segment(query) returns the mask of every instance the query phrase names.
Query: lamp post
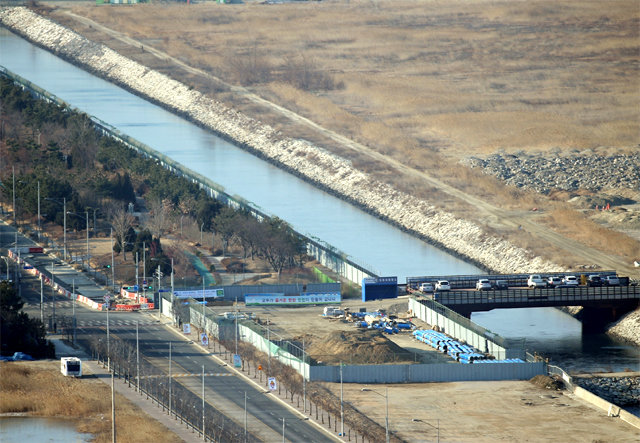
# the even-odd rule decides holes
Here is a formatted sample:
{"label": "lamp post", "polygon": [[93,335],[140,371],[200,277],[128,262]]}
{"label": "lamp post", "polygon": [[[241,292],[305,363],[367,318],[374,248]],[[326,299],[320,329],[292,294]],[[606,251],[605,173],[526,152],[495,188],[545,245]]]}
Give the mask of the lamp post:
{"label": "lamp post", "polygon": [[[66,197],[63,197],[63,213],[64,217],[63,226],[63,258],[66,262],[67,252],[66,229],[66,217],[67,213],[66,206]],[[45,198],[45,200],[53,201],[54,202],[60,204],[60,202],[55,198]],[[15,208],[14,206],[14,210],[15,212]]]}
{"label": "lamp post", "polygon": [[[87,261],[87,270],[89,271],[91,267],[90,264],[90,255],[89,234],[89,211],[85,211],[86,234],[86,239]],[[81,214],[69,211],[67,214],[74,215],[81,217]]]}
{"label": "lamp post", "polygon": [[439,419],[436,419],[436,426],[434,426],[430,423],[427,421],[421,419],[413,418],[412,421],[415,422],[419,422],[424,423],[431,427],[436,429],[437,433],[437,443],[441,442],[440,441],[440,432]]}
{"label": "lamp post", "polygon": [[386,439],[386,443],[389,443],[390,439],[389,432],[389,422],[388,399],[388,387],[385,387],[385,393],[384,395],[372,389],[368,388],[362,388],[361,391],[366,392],[371,392],[375,393],[375,394],[385,398],[385,425]]}

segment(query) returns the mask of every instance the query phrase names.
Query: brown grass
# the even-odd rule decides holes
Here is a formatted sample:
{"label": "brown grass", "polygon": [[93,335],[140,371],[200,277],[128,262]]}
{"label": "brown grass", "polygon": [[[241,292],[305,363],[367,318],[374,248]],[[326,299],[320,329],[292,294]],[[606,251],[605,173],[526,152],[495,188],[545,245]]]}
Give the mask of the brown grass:
{"label": "brown grass", "polygon": [[[27,413],[38,416],[71,418],[78,419],[77,429],[81,432],[94,433],[96,442],[111,442],[111,396],[109,386],[94,378],[77,379],[64,377],[59,371],[59,361],[38,361],[36,362],[0,362],[0,413]],[[118,441],[125,442],[140,442],[143,435],[146,441],[165,442],[176,442],[180,441],[174,434],[127,401],[124,397],[116,395],[116,418]]]}
{"label": "brown grass", "polygon": [[[528,209],[534,206],[565,208],[570,204],[505,186],[497,180],[458,166],[459,158],[496,152],[540,151],[557,152],[598,148],[600,154],[637,147],[640,91],[637,86],[640,39],[640,10],[634,0],[612,0],[602,9],[602,2],[591,0],[583,2],[544,0],[533,2],[515,2],[488,0],[455,0],[448,2],[407,0],[374,2],[355,0],[348,2],[298,2],[268,6],[253,2],[233,6],[213,4],[152,4],[129,7],[73,6],[73,10],[202,69],[232,84],[251,83],[251,90],[322,125],[416,169],[427,171],[448,183],[503,208]],[[186,76],[165,62],[121,45],[117,49],[155,69],[171,73],[203,90],[217,92],[216,98],[273,126],[285,134],[308,139],[352,159],[353,164],[417,196],[427,196],[428,200],[464,217],[475,214],[472,207],[413,180],[409,180],[305,127],[230,92],[208,79]],[[285,75],[289,63],[302,56],[344,88],[306,90]],[[615,232],[603,230],[593,235],[606,240],[589,243],[604,246],[620,243]],[[572,220],[556,217],[555,228],[571,234]],[[247,81],[246,72],[251,65],[261,66],[258,76]],[[100,40],[97,30],[84,28],[84,33]],[[548,257],[545,244],[533,252]],[[118,46],[111,38],[103,39],[108,44]],[[65,17],[54,12],[55,18],[64,22]]]}
{"label": "brown grass", "polygon": [[577,211],[568,209],[557,209],[549,213],[547,218],[548,222],[554,229],[571,238],[599,250],[606,251],[617,255],[629,257],[636,257],[640,256],[640,242],[620,232],[608,229],[596,223]]}

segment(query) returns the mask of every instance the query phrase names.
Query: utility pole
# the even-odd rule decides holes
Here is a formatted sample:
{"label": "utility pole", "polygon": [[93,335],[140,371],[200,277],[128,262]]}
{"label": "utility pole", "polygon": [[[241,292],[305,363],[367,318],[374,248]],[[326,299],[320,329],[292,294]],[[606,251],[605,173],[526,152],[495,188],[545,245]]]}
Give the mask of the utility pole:
{"label": "utility pole", "polygon": [[236,296],[235,303],[235,351],[235,355],[238,355],[238,317],[237,302],[237,298]]}
{"label": "utility pole", "polygon": [[114,258],[113,241],[113,228],[110,228],[110,232],[111,252],[111,258],[112,264],[111,262],[112,278],[112,291],[116,292],[115,291],[115,262]]}
{"label": "utility pole", "polygon": [[171,417],[172,413],[172,344],[173,343],[169,342],[169,414]]}
{"label": "utility pole", "polygon": [[303,412],[306,413],[306,373],[307,375],[306,366],[305,346],[305,342],[304,337],[302,341],[303,353],[303,369],[302,373],[303,377]]}
{"label": "utility pole", "polygon": [[170,306],[172,317],[174,327],[175,325],[175,316],[176,318],[174,311],[174,260],[172,256],[171,261],[171,308]]}
{"label": "utility pole", "polygon": [[41,221],[40,212],[41,214],[40,207],[40,181],[38,181],[37,184],[37,196],[38,202],[37,200],[38,214],[37,218],[38,220],[38,241],[40,241],[41,237]]}
{"label": "utility pole", "polygon": [[75,283],[75,279],[72,280],[72,284],[73,310],[73,345],[77,344],[76,343],[77,335],[76,328],[77,330],[77,323],[75,307],[76,307]]}
{"label": "utility pole", "polygon": [[143,241],[143,297],[147,298],[146,297],[146,285],[147,287],[146,278],[146,242]]}
{"label": "utility pole", "polygon": [[13,195],[12,193],[13,201],[13,217],[14,225],[17,230],[16,213],[16,200],[15,179],[15,165],[12,165],[13,181]]}
{"label": "utility pole", "polygon": [[67,225],[66,221],[67,217],[66,218],[67,213],[66,206],[66,197],[63,197],[63,212],[64,210],[63,218],[64,222],[63,229],[63,258],[66,262],[67,257],[67,253],[66,226]]}
{"label": "utility pole", "polygon": [[343,398],[343,365],[341,360],[340,362],[340,404],[341,426],[341,431],[340,436],[344,437],[344,419]]}
{"label": "utility pole", "polygon": [[244,395],[244,433],[245,437],[244,439],[245,443],[247,442],[247,394],[245,390]]}
{"label": "utility pole", "polygon": [[206,441],[205,424],[205,368],[203,363],[202,368],[202,436],[204,441]]}
{"label": "utility pole", "polygon": [[139,321],[137,321],[136,324],[136,367],[137,389],[139,393],[140,391],[140,378],[139,357]]}
{"label": "utility pole", "polygon": [[107,356],[108,370],[110,370],[110,339],[109,320],[110,300],[106,302],[107,312],[107,317],[106,315],[107,321],[107,326],[106,330],[107,334]]}
{"label": "utility pole", "polygon": [[136,258],[135,256],[136,264],[135,270],[136,274],[136,293],[137,303],[140,303],[140,299],[139,294],[140,290],[139,283],[139,275],[138,271],[139,267],[139,254],[137,250],[136,252]]}
{"label": "utility pole", "polygon": [[114,378],[114,372],[111,372],[111,384],[112,416],[112,443],[116,443],[116,427],[115,406],[115,399]]}
{"label": "utility pole", "polygon": [[42,324],[44,325],[44,308],[43,297],[44,299],[43,292],[43,279],[41,275],[40,277],[40,319]]}
{"label": "utility pole", "polygon": [[88,271],[91,269],[90,258],[89,233],[89,220],[88,216],[90,212],[86,211],[86,231],[87,229],[86,236],[87,256]]}
{"label": "utility pole", "polygon": [[54,264],[52,260],[51,265],[51,277],[52,299],[52,326],[55,334],[57,328],[56,327],[55,306],[55,291],[54,287],[55,285],[54,268]]}

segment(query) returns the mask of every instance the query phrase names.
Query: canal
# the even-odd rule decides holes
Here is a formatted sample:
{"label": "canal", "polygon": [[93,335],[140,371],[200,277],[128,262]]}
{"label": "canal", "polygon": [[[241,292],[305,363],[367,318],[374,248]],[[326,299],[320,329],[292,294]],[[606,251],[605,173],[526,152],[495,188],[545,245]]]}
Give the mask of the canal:
{"label": "canal", "polygon": [[[357,262],[383,275],[396,275],[402,283],[406,276],[433,275],[473,274],[481,272],[478,268],[431,246],[356,208],[257,158],[187,121],[114,85],[92,75],[0,28],[0,64],[63,99],[73,106],[104,121],[224,187],[228,194],[241,196],[267,213],[285,219],[298,231],[323,240],[345,252]],[[508,338],[524,338],[528,349],[549,356],[553,361],[569,370],[612,370],[639,369],[640,349],[616,341],[602,334],[582,336],[580,322],[553,308],[499,310],[473,314],[471,319],[491,330]]]}

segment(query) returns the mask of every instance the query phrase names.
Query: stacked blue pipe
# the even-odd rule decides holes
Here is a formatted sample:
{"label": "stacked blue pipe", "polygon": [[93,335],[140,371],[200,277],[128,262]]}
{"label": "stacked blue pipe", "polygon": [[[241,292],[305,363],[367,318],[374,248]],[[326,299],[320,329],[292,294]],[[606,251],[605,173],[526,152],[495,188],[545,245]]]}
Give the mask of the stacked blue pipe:
{"label": "stacked blue pipe", "polygon": [[412,333],[416,339],[444,353],[446,353],[456,360],[463,364],[468,364],[482,361],[486,361],[486,356],[480,353],[470,345],[463,344],[452,338],[447,336],[443,333],[431,330],[417,330]]}

